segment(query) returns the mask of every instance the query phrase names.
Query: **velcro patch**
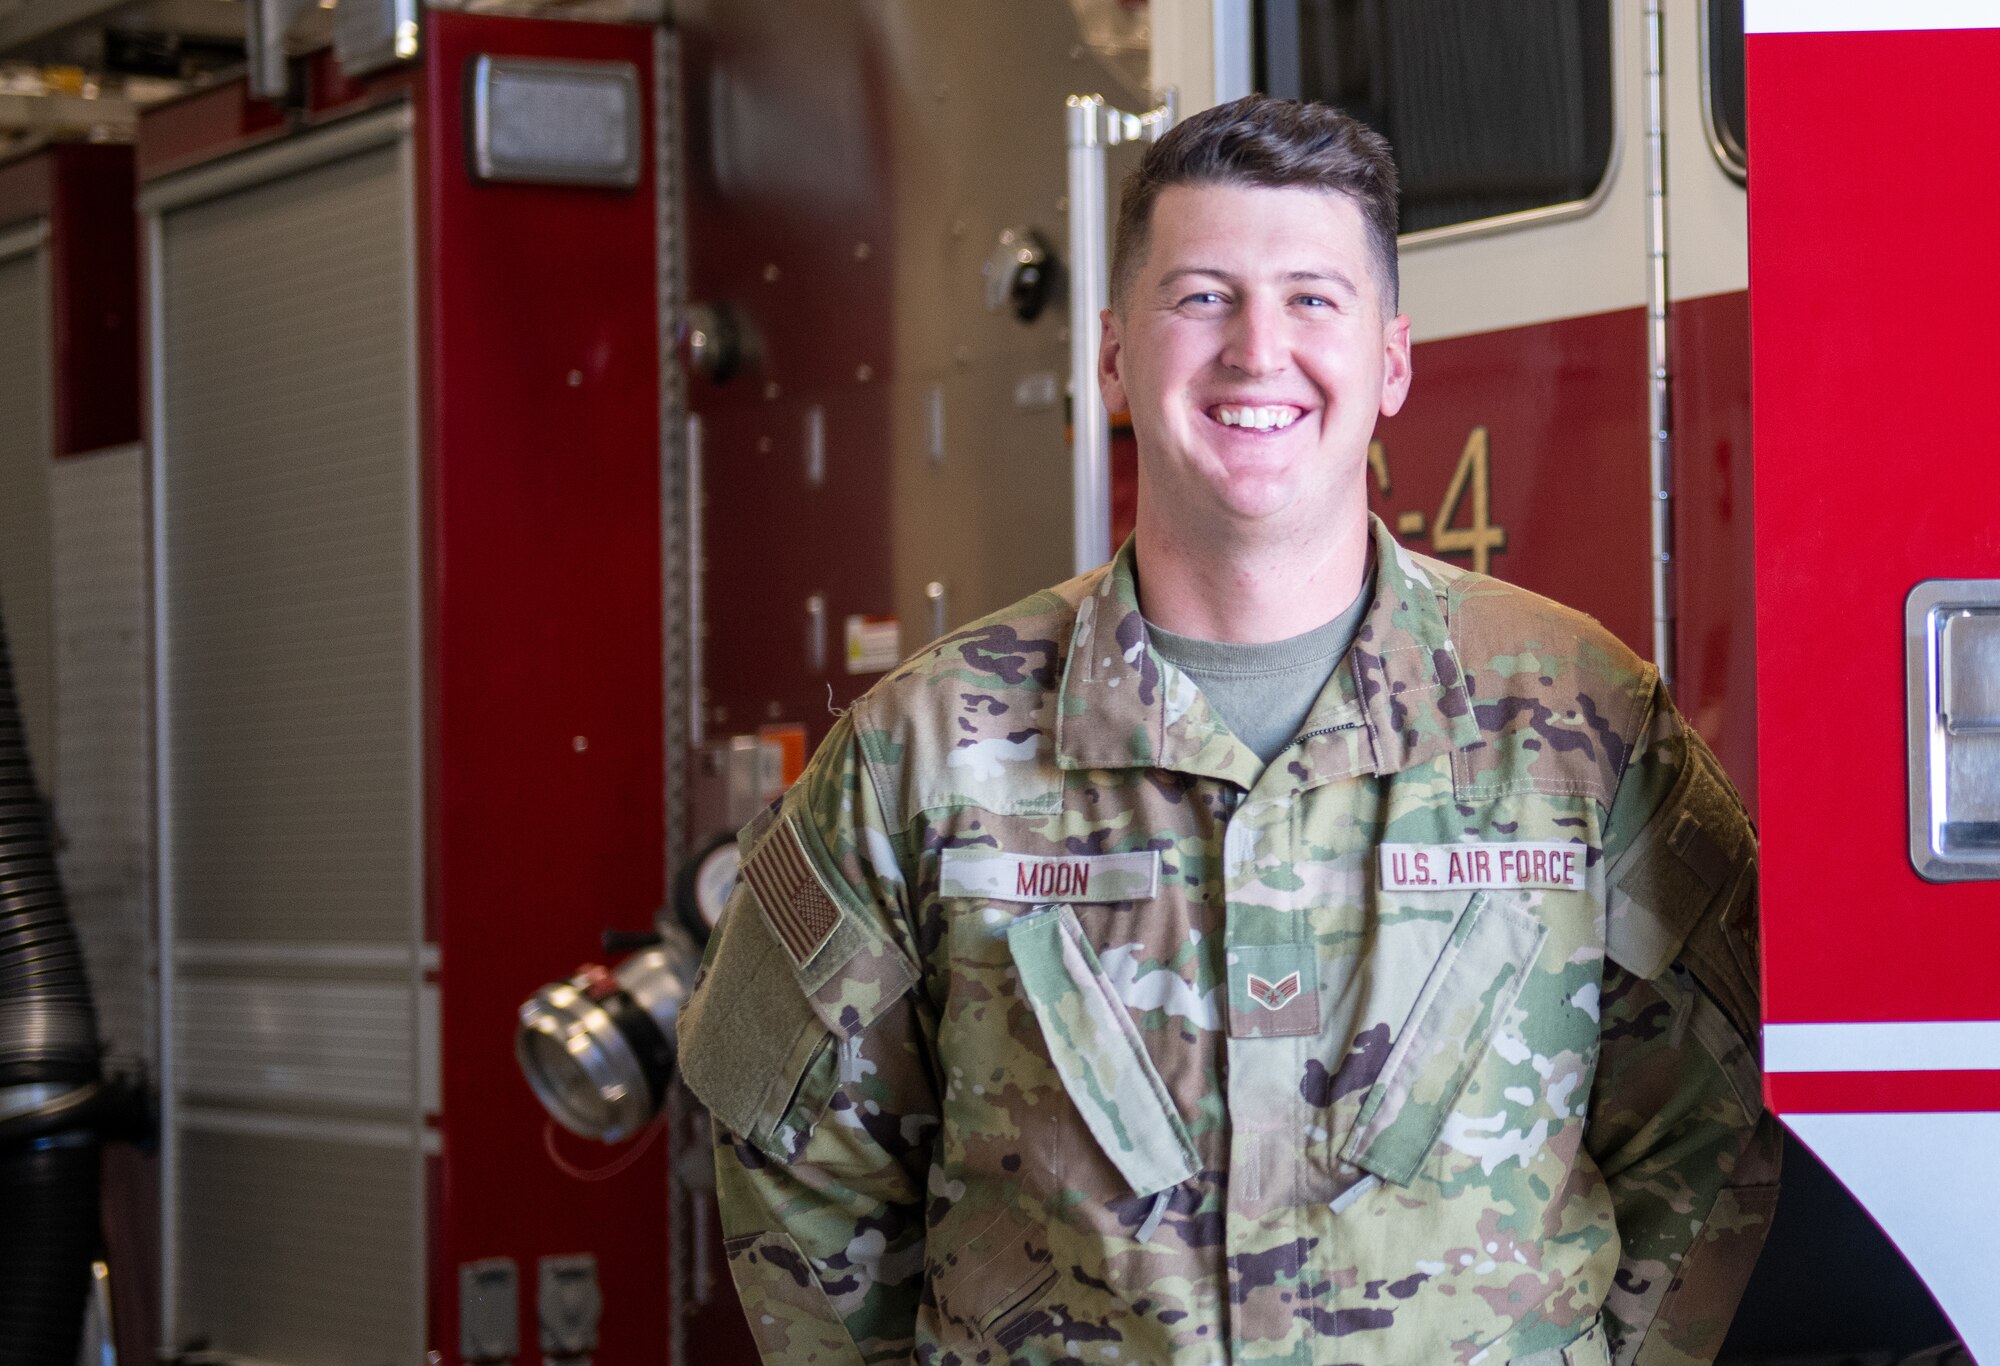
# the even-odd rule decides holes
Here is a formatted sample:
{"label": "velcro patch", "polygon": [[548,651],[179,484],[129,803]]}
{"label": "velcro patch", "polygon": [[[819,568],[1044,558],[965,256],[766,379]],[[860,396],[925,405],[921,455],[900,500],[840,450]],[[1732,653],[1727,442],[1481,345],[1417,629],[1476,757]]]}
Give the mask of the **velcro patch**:
{"label": "velcro patch", "polygon": [[940,895],[947,898],[958,897],[1037,904],[1129,901],[1151,899],[1157,892],[1160,861],[1159,850],[1055,857],[1011,854],[986,848],[954,847],[944,849],[940,864]]}
{"label": "velcro patch", "polygon": [[797,965],[803,968],[829,939],[839,923],[840,911],[816,878],[801,841],[790,820],[782,818],[742,865],[741,876],[752,888],[771,930]]}
{"label": "velcro patch", "polygon": [[1383,844],[1378,847],[1379,886],[1385,891],[1513,890],[1526,889],[1584,890],[1587,886],[1588,846],[1557,842],[1511,841],[1443,844]]}

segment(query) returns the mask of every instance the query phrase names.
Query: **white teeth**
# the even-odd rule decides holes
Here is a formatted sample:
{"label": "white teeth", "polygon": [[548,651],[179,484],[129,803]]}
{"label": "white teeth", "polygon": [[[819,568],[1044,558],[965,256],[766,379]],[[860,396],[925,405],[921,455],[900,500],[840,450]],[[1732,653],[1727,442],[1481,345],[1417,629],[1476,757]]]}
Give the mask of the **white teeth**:
{"label": "white teeth", "polygon": [[1257,430],[1281,430],[1290,426],[1300,415],[1300,410],[1289,406],[1246,407],[1224,405],[1216,409],[1217,420],[1224,426],[1246,427]]}

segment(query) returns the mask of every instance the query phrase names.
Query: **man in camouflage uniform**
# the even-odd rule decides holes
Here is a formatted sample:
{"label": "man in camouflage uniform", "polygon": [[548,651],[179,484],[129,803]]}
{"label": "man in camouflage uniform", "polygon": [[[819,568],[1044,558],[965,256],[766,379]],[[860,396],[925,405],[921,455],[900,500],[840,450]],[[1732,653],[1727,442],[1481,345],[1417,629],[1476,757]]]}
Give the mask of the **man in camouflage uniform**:
{"label": "man in camouflage uniform", "polygon": [[[721,1200],[731,1267],[766,1363],[1524,1363],[1569,1366],[1710,1361],[1762,1240],[1776,1188],[1776,1131],[1759,1100],[1754,840],[1734,792],[1645,663],[1589,619],[1500,582],[1406,552],[1365,510],[1365,448],[1377,414],[1397,411],[1409,382],[1408,323],[1395,310],[1393,169],[1382,141],[1333,110],[1254,98],[1193,117],[1155,147],[1126,191],[1101,371],[1108,402],[1132,410],[1142,470],[1139,530],[1111,563],[933,644],[850,708],[783,804],[744,832],[745,872],[680,1025],[684,1076],[718,1119]],[[1357,625],[1268,763],[1159,645],[1180,635],[1251,648],[1329,623],[1352,597]]]}

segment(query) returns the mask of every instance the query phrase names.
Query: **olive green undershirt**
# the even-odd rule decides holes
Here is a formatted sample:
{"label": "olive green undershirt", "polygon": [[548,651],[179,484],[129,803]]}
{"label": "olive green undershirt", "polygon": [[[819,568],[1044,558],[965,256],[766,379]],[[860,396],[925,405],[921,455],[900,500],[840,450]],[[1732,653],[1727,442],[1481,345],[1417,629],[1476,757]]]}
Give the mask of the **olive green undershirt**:
{"label": "olive green undershirt", "polygon": [[1209,641],[1178,635],[1147,621],[1147,629],[1153,649],[1191,678],[1231,732],[1267,764],[1295,738],[1309,711],[1353,641],[1372,596],[1372,565],[1355,599],[1332,620],[1301,635],[1273,642],[1251,643]]}

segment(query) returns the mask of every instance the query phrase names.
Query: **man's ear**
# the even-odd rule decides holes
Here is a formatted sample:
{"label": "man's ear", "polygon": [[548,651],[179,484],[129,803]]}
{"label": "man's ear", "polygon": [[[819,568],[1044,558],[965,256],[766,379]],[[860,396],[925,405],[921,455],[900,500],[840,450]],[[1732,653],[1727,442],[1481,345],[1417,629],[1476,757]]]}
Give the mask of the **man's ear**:
{"label": "man's ear", "polygon": [[1115,311],[1108,308],[1100,313],[1101,332],[1098,359],[1098,376],[1100,391],[1108,412],[1115,414],[1128,411],[1128,400],[1120,369],[1122,361],[1122,331]]}
{"label": "man's ear", "polygon": [[1409,316],[1400,314],[1385,328],[1384,343],[1385,352],[1380,411],[1382,417],[1394,416],[1405,403],[1412,380],[1412,365]]}

